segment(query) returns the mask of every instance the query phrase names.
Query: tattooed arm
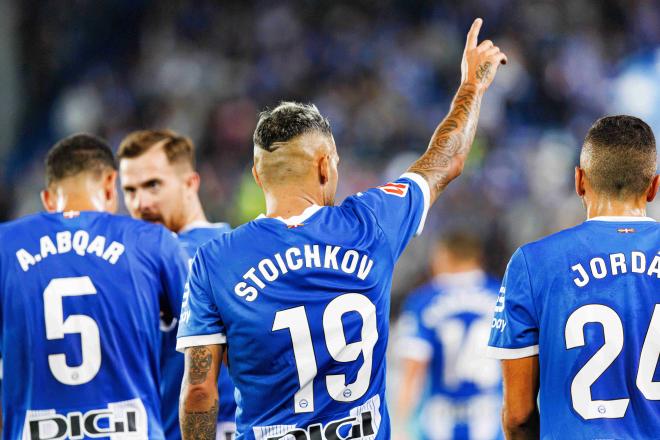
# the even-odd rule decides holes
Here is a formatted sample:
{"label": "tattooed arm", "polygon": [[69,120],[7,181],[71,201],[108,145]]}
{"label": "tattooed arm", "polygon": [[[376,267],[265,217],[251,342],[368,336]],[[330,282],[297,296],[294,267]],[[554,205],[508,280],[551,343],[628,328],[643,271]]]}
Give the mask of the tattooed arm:
{"label": "tattooed arm", "polygon": [[478,34],[482,23],[482,19],[476,19],[469,31],[461,65],[462,81],[448,114],[436,129],[423,156],[407,170],[422,175],[429,184],[431,192],[431,203],[433,203],[448,184],[461,173],[474,138],[483,94],[491,83],[500,64],[505,64],[508,58],[488,39],[477,45]]}
{"label": "tattooed arm", "polygon": [[182,436],[183,440],[215,440],[218,409],[218,401],[217,380],[221,361],[225,348],[224,344],[190,347],[185,350],[185,369],[181,392],[179,414]]}

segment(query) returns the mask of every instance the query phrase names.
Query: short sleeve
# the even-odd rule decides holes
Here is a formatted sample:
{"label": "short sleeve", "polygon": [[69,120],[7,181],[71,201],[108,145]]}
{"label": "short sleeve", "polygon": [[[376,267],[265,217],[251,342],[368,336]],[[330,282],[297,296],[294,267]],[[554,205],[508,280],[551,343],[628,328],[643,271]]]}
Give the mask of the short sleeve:
{"label": "short sleeve", "polygon": [[414,173],[405,173],[395,181],[369,190],[348,198],[349,203],[354,200],[356,206],[368,209],[374,217],[389,243],[393,256],[396,260],[401,254],[412,237],[422,232],[430,204],[430,190],[427,182],[421,175]]}
{"label": "short sleeve", "polygon": [[181,301],[187,274],[187,257],[173,234],[163,227],[161,230],[161,237],[159,249],[160,263],[161,268],[160,275],[161,284],[163,288],[161,302],[166,304],[173,317],[178,317],[180,313]]}
{"label": "short sleeve", "polygon": [[202,252],[200,250],[194,258],[187,283],[184,292],[178,331],[176,349],[182,352],[188,347],[226,343],[225,328],[214,300]]}
{"label": "short sleeve", "polygon": [[526,260],[522,249],[518,249],[514,254],[509,262],[496,305],[491,328],[488,351],[489,357],[500,359],[515,359],[537,355],[539,351],[538,339],[539,333],[536,311],[533,301],[531,283]]}
{"label": "short sleeve", "polygon": [[433,354],[433,350],[434,334],[433,330],[425,325],[422,318],[423,304],[414,298],[409,298],[404,305],[403,311],[397,325],[397,351],[400,357],[424,362],[429,360]]}

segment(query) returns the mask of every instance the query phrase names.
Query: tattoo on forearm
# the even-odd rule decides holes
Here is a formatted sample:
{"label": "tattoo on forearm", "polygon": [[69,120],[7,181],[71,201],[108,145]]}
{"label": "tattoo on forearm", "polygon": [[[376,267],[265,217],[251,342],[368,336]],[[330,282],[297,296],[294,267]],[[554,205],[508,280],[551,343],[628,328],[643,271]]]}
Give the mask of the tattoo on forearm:
{"label": "tattoo on forearm", "polygon": [[487,81],[490,75],[492,64],[492,63],[488,61],[478,66],[476,74],[477,79],[478,79],[483,83]]}
{"label": "tattoo on forearm", "polygon": [[184,412],[181,422],[181,426],[183,438],[187,440],[215,440],[216,436],[216,429],[218,410],[218,402],[217,398],[211,408],[207,411],[191,411],[193,412],[184,411]]}
{"label": "tattoo on forearm", "polygon": [[[431,198],[432,203],[451,180],[457,176],[460,171],[460,167],[469,152],[476,130],[481,101],[481,95],[474,84],[462,84],[454,99],[449,113],[433,134],[428,148],[424,155],[410,167],[409,171],[421,174],[430,184],[432,193]],[[486,67],[485,75],[489,74],[490,67]]]}
{"label": "tattoo on forearm", "polygon": [[203,345],[199,347],[192,347],[189,351],[189,359],[188,382],[194,385],[202,383],[205,381],[212,365],[212,355],[209,349]]}

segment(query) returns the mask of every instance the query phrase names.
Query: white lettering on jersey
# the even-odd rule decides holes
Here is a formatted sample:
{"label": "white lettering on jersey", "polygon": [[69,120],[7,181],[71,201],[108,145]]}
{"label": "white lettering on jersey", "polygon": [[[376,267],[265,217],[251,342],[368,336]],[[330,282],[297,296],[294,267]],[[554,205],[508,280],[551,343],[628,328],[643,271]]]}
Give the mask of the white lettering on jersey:
{"label": "white lettering on jersey", "polygon": [[148,440],[148,427],[147,414],[141,399],[133,399],[128,401],[108,403],[107,408],[89,410],[83,414],[78,411],[60,414],[54,409],[40,410],[27,410],[22,436],[22,440],[59,440],[67,438],[76,439],[87,437],[101,437],[115,439]]}
{"label": "white lettering on jersey", "polygon": [[[325,423],[315,423],[305,427],[298,427],[294,425],[284,425],[256,426],[252,428],[256,440],[288,440],[292,439],[299,440],[332,439],[350,438],[352,439],[373,440],[378,433],[381,421],[380,404],[380,395],[375,395],[363,404],[350,410],[347,416],[326,421]],[[340,436],[340,431],[348,431],[349,437]]]}
{"label": "white lettering on jersey", "polygon": [[33,254],[22,248],[16,252],[16,257],[23,271],[27,272],[30,268],[44,259],[52,255],[60,255],[68,253],[72,251],[81,256],[89,255],[93,254],[114,265],[125,251],[125,246],[117,241],[113,241],[106,247],[106,238],[100,235],[96,236],[90,243],[90,237],[88,232],[84,230],[78,230],[73,233],[70,231],[61,231],[56,233],[54,242],[50,236],[46,235],[42,236],[39,240],[39,251]]}
{"label": "white lettering on jersey", "polygon": [[282,275],[299,270],[304,267],[311,268],[319,268],[343,272],[350,275],[354,274],[359,279],[364,281],[372,270],[374,262],[367,254],[362,254],[356,250],[349,249],[341,254],[342,247],[329,245],[323,246],[316,244],[314,245],[305,245],[301,248],[293,247],[286,250],[283,258],[280,253],[276,253],[272,259],[268,258],[262,259],[256,266],[252,267],[243,274],[243,280],[235,284],[234,289],[235,294],[250,302],[255,300],[258,296],[259,290],[265,289],[268,283],[275,282]]}
{"label": "white lettering on jersey", "polygon": [[590,260],[588,266],[589,272],[581,262],[571,266],[571,270],[577,274],[577,277],[573,279],[574,283],[581,288],[587,286],[592,279],[603,279],[609,276],[617,276],[629,273],[653,276],[660,279],[660,252],[649,261],[644,253],[639,251],[632,251],[629,256],[623,253],[617,253],[609,254],[606,258],[600,257],[595,257]]}

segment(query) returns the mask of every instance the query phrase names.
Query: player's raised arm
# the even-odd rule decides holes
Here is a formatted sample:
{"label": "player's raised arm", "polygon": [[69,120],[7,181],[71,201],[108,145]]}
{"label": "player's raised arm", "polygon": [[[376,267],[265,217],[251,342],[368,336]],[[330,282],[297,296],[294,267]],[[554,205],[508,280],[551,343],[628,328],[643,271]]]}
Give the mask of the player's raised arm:
{"label": "player's raised arm", "polygon": [[217,387],[217,380],[221,360],[224,354],[225,345],[212,345],[188,347],[185,351],[185,369],[180,398],[180,423],[183,440],[215,440],[219,399]]}
{"label": "player's raised arm", "polygon": [[461,173],[473,141],[477,125],[482,96],[493,80],[499,65],[507,62],[506,55],[488,39],[478,44],[478,35],[483,21],[478,17],[473,23],[468,33],[461,66],[462,74],[462,81],[448,114],[436,129],[430,141],[427,151],[407,171],[422,175],[430,185],[430,200],[432,204],[448,184]]}

